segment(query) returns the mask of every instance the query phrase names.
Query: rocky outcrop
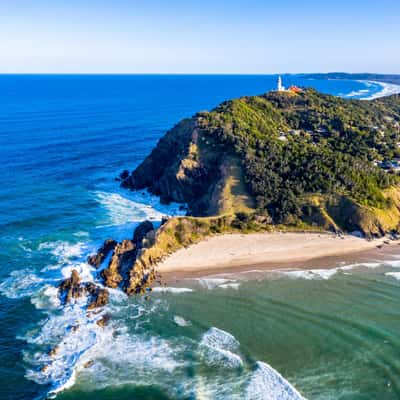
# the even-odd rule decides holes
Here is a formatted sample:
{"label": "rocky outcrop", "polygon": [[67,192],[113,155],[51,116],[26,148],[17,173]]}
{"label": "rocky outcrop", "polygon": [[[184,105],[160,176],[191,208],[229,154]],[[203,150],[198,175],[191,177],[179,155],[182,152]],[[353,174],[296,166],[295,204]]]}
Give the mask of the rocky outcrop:
{"label": "rocky outcrop", "polygon": [[92,255],[89,256],[87,262],[92,266],[96,268],[99,268],[111,251],[114,250],[115,246],[117,245],[117,241],[116,241],[112,239],[106,239],[103,244],[98,250],[96,254]]}
{"label": "rocky outcrop", "polygon": [[79,298],[85,294],[85,288],[81,283],[81,279],[78,272],[74,269],[71,273],[71,277],[66,279],[61,282],[59,286],[59,290],[60,296],[65,303],[69,303],[73,299]]}
{"label": "rocky outcrop", "polygon": [[92,310],[92,309],[105,306],[108,303],[109,299],[109,293],[107,289],[103,288],[100,287],[90,282],[85,285],[86,292],[88,293],[89,297],[89,299],[87,307],[88,310]]}
{"label": "rocky outcrop", "polygon": [[110,323],[111,318],[110,314],[104,314],[100,319],[96,321],[96,324],[101,327],[104,327]]}
{"label": "rocky outcrop", "polygon": [[91,282],[82,282],[78,272],[76,270],[72,270],[71,277],[64,280],[59,284],[59,294],[61,299],[64,304],[70,303],[73,299],[77,299],[86,295],[87,299],[87,309],[90,310],[96,308],[101,307],[107,304],[109,299],[109,294],[107,289],[101,287]]}
{"label": "rocky outcrop", "polygon": [[131,276],[134,275],[138,288],[142,282],[144,284],[151,278],[147,271],[142,270],[139,268],[133,268],[135,264],[138,255],[144,246],[149,246],[153,241],[155,233],[154,226],[150,221],[144,221],[137,226],[134,232],[132,240],[127,239],[116,245],[108,267],[101,272],[106,286],[113,288],[120,286],[124,288],[126,287],[126,282],[131,280]]}
{"label": "rocky outcrop", "polygon": [[210,200],[213,194],[215,186],[221,176],[220,165],[223,163],[225,148],[210,137],[206,138],[198,127],[198,115],[190,119],[184,120],[167,133],[159,142],[151,153],[121,184],[124,187],[136,190],[146,188],[152,193],[160,197],[161,202],[167,203],[171,202],[186,203],[188,207],[188,212],[192,215],[203,216],[209,214]]}
{"label": "rocky outcrop", "polygon": [[131,240],[124,240],[115,246],[113,254],[109,264],[107,268],[102,271],[102,276],[104,280],[105,285],[109,287],[114,288],[118,287],[123,280],[124,271],[128,271],[132,265],[135,259],[136,255],[136,247],[135,243]]}
{"label": "rocky outcrop", "polygon": [[154,230],[154,228],[153,224],[149,221],[145,221],[141,223],[140,223],[138,227],[135,229],[133,237],[133,242],[135,243],[138,248],[140,248],[143,240],[150,231]]}

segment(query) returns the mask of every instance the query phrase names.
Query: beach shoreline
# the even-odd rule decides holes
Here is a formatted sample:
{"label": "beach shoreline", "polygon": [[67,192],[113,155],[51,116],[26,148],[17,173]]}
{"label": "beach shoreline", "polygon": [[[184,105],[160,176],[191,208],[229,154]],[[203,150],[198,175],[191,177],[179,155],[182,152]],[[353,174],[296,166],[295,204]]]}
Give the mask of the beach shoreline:
{"label": "beach shoreline", "polygon": [[342,265],[355,263],[382,262],[393,259],[400,255],[400,240],[390,240],[386,237],[368,241],[358,237],[347,235],[340,237],[336,235],[327,233],[288,233],[227,234],[214,236],[173,253],[157,265],[156,269],[161,275],[165,283],[177,282],[186,279],[225,274],[231,274],[255,271],[262,272],[306,270],[313,269],[332,269]]}
{"label": "beach shoreline", "polygon": [[359,82],[367,83],[378,84],[382,87],[381,91],[372,95],[368,95],[367,97],[361,99],[364,100],[372,100],[397,94],[399,94],[400,92],[400,85],[394,83],[386,82],[371,80],[362,80]]}

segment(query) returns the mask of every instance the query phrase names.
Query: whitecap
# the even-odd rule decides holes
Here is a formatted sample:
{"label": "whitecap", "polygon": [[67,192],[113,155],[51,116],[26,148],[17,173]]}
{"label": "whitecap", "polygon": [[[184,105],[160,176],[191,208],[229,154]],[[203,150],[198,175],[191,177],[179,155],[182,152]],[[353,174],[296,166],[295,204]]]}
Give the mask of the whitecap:
{"label": "whitecap", "polygon": [[243,362],[241,358],[237,353],[239,350],[239,343],[234,336],[227,332],[215,327],[211,327],[203,336],[199,344],[200,357],[206,364],[210,366],[230,368],[238,368],[243,366]]}
{"label": "whitecap", "polygon": [[182,317],[175,315],[173,318],[174,323],[179,326],[184,327],[191,325],[191,323],[190,322],[186,320]]}
{"label": "whitecap", "polygon": [[93,281],[94,279],[92,273],[95,270],[88,263],[84,262],[80,262],[78,263],[72,263],[62,268],[61,269],[61,273],[63,278],[65,279],[70,277],[73,270],[77,271],[82,281]]}
{"label": "whitecap", "polygon": [[288,277],[293,278],[308,279],[306,280],[317,279],[321,279],[325,280],[329,279],[335,275],[338,271],[340,269],[336,268],[331,268],[333,269],[323,269],[303,270],[285,271],[281,271],[280,274],[282,274]]}
{"label": "whitecap", "polygon": [[[142,335],[134,334],[125,329],[118,329],[114,334],[109,336],[100,343],[92,347],[82,358],[76,369],[76,373],[99,388],[122,385],[132,383],[139,383],[143,385],[155,385],[166,384],[165,389],[171,389],[165,381],[171,378],[171,387],[175,382],[172,373],[175,369],[186,366],[184,361],[179,360],[180,346],[157,336]],[[89,368],[83,368],[88,361],[94,364]]]}
{"label": "whitecap", "polygon": [[240,283],[225,283],[227,284],[222,284],[218,286],[219,288],[226,289],[234,289],[238,290],[240,286]]}
{"label": "whitecap", "polygon": [[306,400],[286,379],[268,364],[260,361],[256,363],[256,369],[251,376],[249,384],[248,384],[244,398],[247,400]]}
{"label": "whitecap", "polygon": [[[74,304],[66,307],[60,315],[54,315],[50,317],[43,323],[40,332],[35,336],[28,336],[24,339],[28,342],[47,349],[49,345],[58,350],[51,356],[47,351],[37,352],[33,354],[25,353],[25,360],[35,367],[27,371],[26,377],[40,384],[50,384],[55,392],[62,390],[73,385],[76,373],[76,369],[83,355],[91,348],[103,340],[105,335],[110,335],[110,328],[102,328],[95,323],[102,316],[99,314],[88,317],[82,303],[78,302]],[[39,368],[45,366],[45,369]]]}
{"label": "whitecap", "polygon": [[137,222],[147,219],[155,221],[160,221],[164,215],[183,215],[184,211],[180,209],[180,205],[173,203],[166,205],[161,204],[159,197],[150,194],[146,192],[129,192],[125,191],[120,193],[113,193],[97,191],[94,193],[96,200],[106,209],[108,216],[108,222],[105,226],[123,225],[128,223]]}
{"label": "whitecap", "polygon": [[27,269],[17,270],[11,272],[9,277],[5,279],[0,285],[0,292],[4,295],[9,298],[16,299],[24,297],[31,296],[39,290],[43,286],[44,279],[38,276]]}
{"label": "whitecap", "polygon": [[371,100],[400,93],[400,85],[388,83],[373,81],[360,81],[363,82],[367,82],[371,85],[370,86],[374,85],[378,85],[380,87],[380,91],[378,92],[362,98],[364,100]]}
{"label": "whitecap", "polygon": [[76,258],[81,256],[86,249],[86,244],[82,242],[74,243],[63,241],[54,241],[52,242],[44,242],[38,245],[38,250],[49,250],[51,254],[52,254],[62,261],[70,260],[72,258]]}
{"label": "whitecap", "polygon": [[176,294],[193,292],[193,289],[189,288],[181,287],[163,287],[159,286],[161,287],[155,287],[151,290],[154,292],[159,293],[171,293]]}
{"label": "whitecap", "polygon": [[32,295],[31,299],[31,303],[38,309],[42,309],[47,310],[52,309],[59,308],[61,305],[58,288],[52,285],[46,285],[35,294]]}
{"label": "whitecap", "polygon": [[384,274],[387,276],[389,276],[394,278],[398,280],[400,280],[400,272],[389,272]]}
{"label": "whitecap", "polygon": [[207,289],[211,290],[219,287],[222,288],[227,288],[231,287],[229,285],[235,284],[236,281],[231,279],[223,278],[214,278],[208,277],[210,278],[198,278],[197,280],[201,286]]}

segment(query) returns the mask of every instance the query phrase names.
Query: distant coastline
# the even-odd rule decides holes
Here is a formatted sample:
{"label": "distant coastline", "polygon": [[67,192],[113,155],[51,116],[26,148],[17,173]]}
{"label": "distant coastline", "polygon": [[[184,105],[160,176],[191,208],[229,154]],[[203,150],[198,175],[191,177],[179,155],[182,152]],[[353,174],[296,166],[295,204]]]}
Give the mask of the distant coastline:
{"label": "distant coastline", "polygon": [[391,83],[379,81],[365,81],[361,80],[360,82],[369,83],[367,82],[378,84],[382,86],[382,91],[370,96],[363,98],[363,100],[373,100],[379,98],[393,95],[398,94],[400,93],[400,83]]}

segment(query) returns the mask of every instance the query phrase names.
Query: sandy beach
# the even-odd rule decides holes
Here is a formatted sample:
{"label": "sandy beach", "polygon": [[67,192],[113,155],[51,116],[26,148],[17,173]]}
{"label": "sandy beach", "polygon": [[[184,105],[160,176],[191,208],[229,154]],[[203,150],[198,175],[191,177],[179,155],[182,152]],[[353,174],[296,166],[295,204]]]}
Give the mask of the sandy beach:
{"label": "sandy beach", "polygon": [[345,260],[350,261],[356,260],[361,261],[373,258],[384,258],[385,254],[399,252],[398,241],[388,241],[387,237],[368,241],[358,237],[347,235],[341,237],[331,234],[305,233],[257,233],[255,234],[231,234],[215,236],[186,248],[179,250],[158,264],[157,270],[161,273],[171,275],[188,276],[201,275],[205,273],[217,273],[241,270],[248,270],[256,267],[266,269],[296,269],[309,267],[311,262],[315,266],[333,267],[336,262]]}

